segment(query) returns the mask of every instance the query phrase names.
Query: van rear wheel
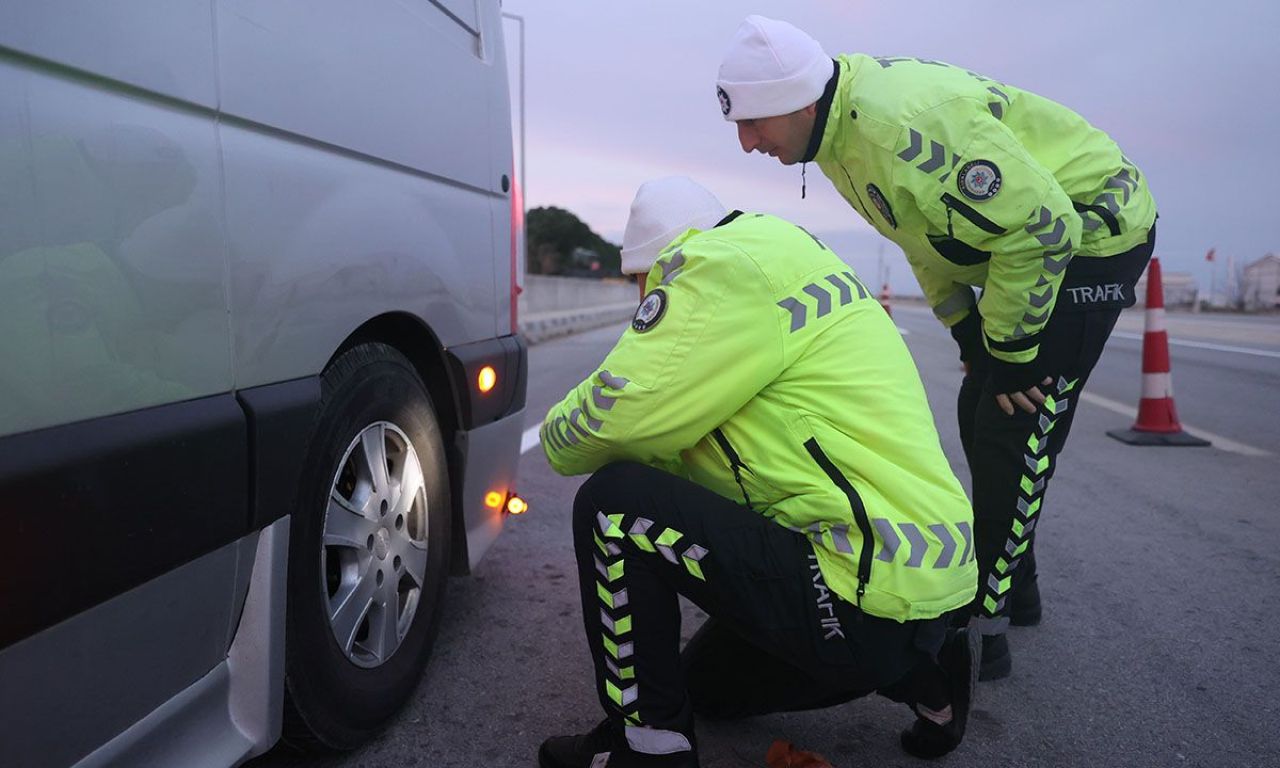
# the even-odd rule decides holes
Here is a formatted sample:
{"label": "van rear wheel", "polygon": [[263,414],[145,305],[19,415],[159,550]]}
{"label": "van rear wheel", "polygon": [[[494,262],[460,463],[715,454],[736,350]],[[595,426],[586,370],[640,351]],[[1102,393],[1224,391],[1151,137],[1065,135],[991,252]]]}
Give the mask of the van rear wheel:
{"label": "van rear wheel", "polygon": [[286,641],[286,705],[283,737],[290,745],[307,750],[351,750],[382,729],[413,693],[427,664],[438,625],[448,569],[450,528],[448,476],[441,433],[428,392],[409,361],[390,346],[370,343],[354,347],[338,358],[323,375],[320,413],[307,455],[291,528]]}

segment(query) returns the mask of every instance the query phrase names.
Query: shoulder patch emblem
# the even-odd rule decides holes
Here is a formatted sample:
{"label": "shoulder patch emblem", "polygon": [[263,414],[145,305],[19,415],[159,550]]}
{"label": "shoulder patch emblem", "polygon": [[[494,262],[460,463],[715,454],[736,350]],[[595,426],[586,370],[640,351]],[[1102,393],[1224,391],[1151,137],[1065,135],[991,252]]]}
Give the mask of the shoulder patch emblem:
{"label": "shoulder patch emblem", "polygon": [[998,167],[991,161],[978,159],[968,162],[960,170],[957,180],[958,189],[969,199],[980,202],[991,199],[999,192],[1002,182],[1002,178]]}
{"label": "shoulder patch emblem", "polygon": [[887,200],[879,188],[873,184],[868,184],[866,190],[874,205],[892,228],[896,229],[898,225]]}
{"label": "shoulder patch emblem", "polygon": [[656,326],[665,313],[667,305],[667,295],[663,289],[655,289],[645,296],[637,310],[631,323],[632,329],[639,333],[643,333]]}
{"label": "shoulder patch emblem", "polygon": [[728,116],[731,110],[731,102],[729,96],[723,87],[717,86],[717,94],[722,112],[723,115]]}

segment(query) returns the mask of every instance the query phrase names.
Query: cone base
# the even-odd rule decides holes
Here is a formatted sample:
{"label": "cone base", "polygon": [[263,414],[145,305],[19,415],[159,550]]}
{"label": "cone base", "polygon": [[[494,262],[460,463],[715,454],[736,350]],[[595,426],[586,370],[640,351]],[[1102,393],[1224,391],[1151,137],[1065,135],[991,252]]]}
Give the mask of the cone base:
{"label": "cone base", "polygon": [[1131,429],[1106,431],[1108,435],[1122,442],[1130,445],[1153,446],[1185,446],[1189,447],[1210,446],[1210,442],[1182,431],[1163,433],[1143,431]]}

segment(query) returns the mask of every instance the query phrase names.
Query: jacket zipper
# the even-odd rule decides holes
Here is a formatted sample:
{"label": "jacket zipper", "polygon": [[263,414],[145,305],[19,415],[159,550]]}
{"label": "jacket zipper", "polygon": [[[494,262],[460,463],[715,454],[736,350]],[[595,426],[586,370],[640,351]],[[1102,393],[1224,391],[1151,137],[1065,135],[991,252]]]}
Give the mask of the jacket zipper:
{"label": "jacket zipper", "polygon": [[940,197],[947,209],[948,225],[948,235],[954,238],[954,234],[952,230],[951,217],[953,210],[959,213],[976,226],[989,233],[999,235],[1005,234],[1005,230],[996,223],[985,217],[973,208],[949,193],[945,193]]}
{"label": "jacket zipper", "polygon": [[725,454],[729,462],[736,481],[742,492],[746,506],[750,511],[754,511],[751,502],[741,475],[741,470],[751,471],[741,459],[739,455],[729,442],[720,428],[712,430],[712,436]]}
{"label": "jacket zipper", "polygon": [[847,497],[856,523],[862,535],[862,543],[858,566],[857,604],[860,608],[860,602],[871,576],[871,561],[874,538],[865,507],[858,493],[849,481],[831,461],[823,451],[815,438],[810,438],[805,444],[806,449],[814,460],[824,471],[832,481]]}

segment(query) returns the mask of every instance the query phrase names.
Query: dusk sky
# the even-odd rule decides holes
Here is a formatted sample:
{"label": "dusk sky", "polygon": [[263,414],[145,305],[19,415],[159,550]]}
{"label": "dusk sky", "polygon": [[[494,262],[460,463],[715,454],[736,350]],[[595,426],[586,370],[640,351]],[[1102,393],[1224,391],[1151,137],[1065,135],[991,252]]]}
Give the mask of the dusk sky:
{"label": "dusk sky", "polygon": [[[815,164],[809,167],[807,200],[800,199],[800,166],[783,167],[770,157],[742,154],[733,126],[720,115],[714,84],[720,60],[739,22],[750,12],[783,19],[811,33],[831,55],[850,52],[930,58],[956,64],[1065,104],[1111,135],[1148,178],[1161,214],[1156,252],[1168,271],[1191,271],[1207,293],[1211,276],[1204,252],[1217,248],[1219,286],[1225,279],[1228,254],[1239,267],[1280,248],[1280,82],[1280,54],[1277,50],[1280,3],[1253,0],[1177,3],[1137,0],[1063,3],[960,0],[920,2],[813,1],[805,2],[656,1],[623,3],[576,0],[504,0],[504,11],[525,18],[527,207],[557,205],[577,214],[604,237],[620,244],[630,202],[639,183],[660,176],[684,173],[711,189],[727,207],[775,213],[804,226],[828,243],[867,280],[874,280],[881,242],[895,292],[919,293],[903,255],[848,207]],[[506,21],[513,95],[518,99],[519,27]]]}

